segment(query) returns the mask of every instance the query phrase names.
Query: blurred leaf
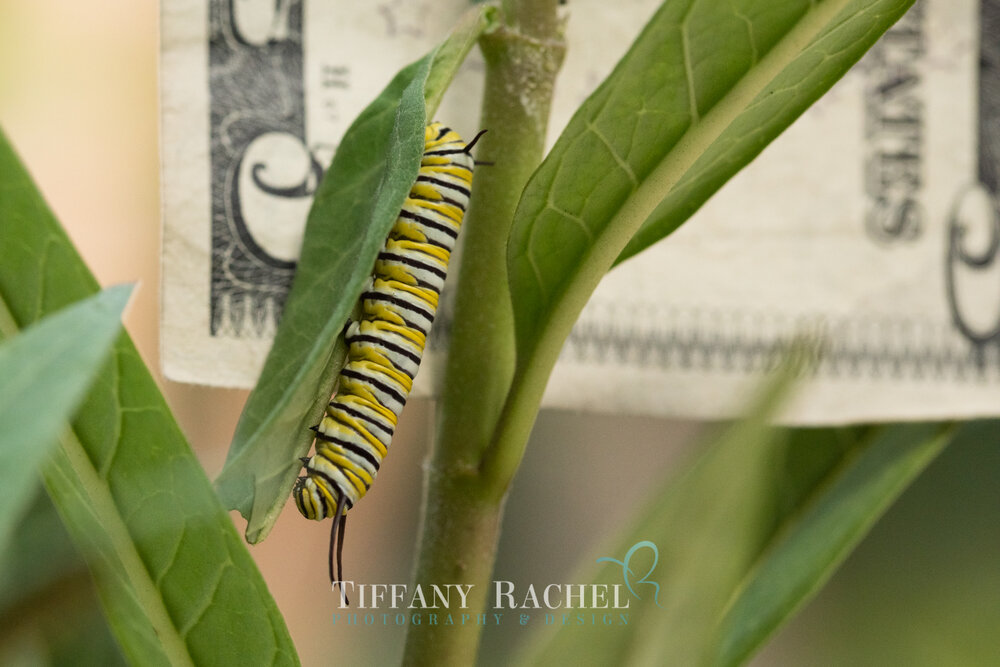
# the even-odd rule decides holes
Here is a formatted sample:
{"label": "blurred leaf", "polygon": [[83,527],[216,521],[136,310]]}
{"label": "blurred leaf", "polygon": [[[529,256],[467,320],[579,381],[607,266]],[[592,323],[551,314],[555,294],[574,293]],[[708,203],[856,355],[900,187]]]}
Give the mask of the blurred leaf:
{"label": "blurred leaf", "polygon": [[[41,493],[28,519],[19,527],[18,538],[2,556],[3,565],[0,571],[0,665],[18,664],[18,657],[29,660],[28,664],[53,665],[124,665],[124,658],[105,620],[90,576],[82,559],[73,548],[49,498]],[[12,549],[17,554],[9,559]]]}
{"label": "blurred leaf", "polygon": [[[37,495],[34,503],[19,525],[7,548],[0,553],[0,665],[15,664],[11,654],[19,644],[34,645],[43,657],[37,664],[124,664],[120,652],[103,616],[86,564],[73,545],[49,497],[43,493]],[[59,659],[66,652],[75,656],[75,662]],[[96,655],[100,659],[87,659]]]}
{"label": "blurred leaf", "polygon": [[49,596],[61,586],[66,586],[68,581],[81,580],[89,582],[90,578],[84,561],[70,540],[69,536],[49,497],[42,493],[37,495],[34,502],[17,527],[8,546],[0,555],[0,627],[4,627],[7,621],[21,614],[19,610],[33,605],[35,600]]}
{"label": "blurred leaf", "polygon": [[108,628],[100,611],[99,604],[91,597],[89,606],[78,607],[72,610],[72,616],[63,611],[58,618],[48,618],[42,627],[48,648],[49,655],[46,664],[50,667],[78,667],[82,665],[98,665],[102,667],[128,666]]}
{"label": "blurred leaf", "polygon": [[[0,345],[0,553],[4,552],[8,540],[16,523],[28,507],[38,483],[37,470],[56,444],[59,432],[63,429],[106,359],[121,327],[121,315],[133,288],[124,285],[110,288],[95,296],[68,307],[30,326],[19,335]],[[11,321],[3,300],[0,294],[0,307],[4,312],[4,321]]]}
{"label": "blurred leaf", "polygon": [[[294,664],[298,662],[285,625],[257,570],[128,336],[122,333],[69,430],[61,438],[61,448],[44,470],[45,483],[70,533],[90,565],[110,623],[128,659],[135,664]],[[24,327],[61,308],[98,292],[97,284],[39,194],[5,138],[0,134],[0,289],[15,326]]]}
{"label": "blurred leaf", "polygon": [[849,456],[853,455],[876,429],[872,427],[853,426],[849,427],[800,428],[790,430],[787,445],[782,457],[782,470],[779,477],[780,484],[776,489],[775,520],[778,524],[800,511],[802,506],[831,473],[836,468]]}
{"label": "blurred leaf", "polygon": [[[490,6],[473,9],[446,42],[419,61],[403,69],[348,129],[321,183],[307,221],[302,252],[294,280],[275,339],[257,385],[243,410],[224,468],[215,483],[226,507],[238,510],[247,520],[246,539],[253,544],[265,538],[288,498],[301,465],[299,458],[308,452],[314,436],[308,427],[317,424],[331,395],[346,352],[341,335],[346,322],[372,272],[373,265],[417,175],[424,144],[425,108],[435,108],[448,82],[494,11]],[[433,95],[435,102],[425,101],[425,95]],[[424,91],[429,80],[434,88]]]}
{"label": "blurred leaf", "polygon": [[[602,627],[599,633],[586,626],[560,625],[537,638],[523,664],[645,664],[696,665],[718,615],[773,528],[773,514],[787,432],[768,425],[785,397],[800,366],[789,364],[774,378],[753,404],[746,419],[731,426],[687,469],[657,491],[651,503],[622,535],[583,563],[571,581],[589,581],[599,585],[624,584],[622,566],[611,561],[594,568],[596,556],[622,560],[634,545],[648,540],[658,547],[658,563],[648,579],[660,585],[657,595],[648,583],[634,588],[641,599],[630,597],[627,626]],[[654,564],[650,553],[646,549],[636,553],[643,562],[630,561],[633,583]]]}
{"label": "blurred leaf", "polygon": [[612,73],[581,107],[530,181],[517,207],[508,254],[512,298],[515,312],[519,373],[530,367],[551,368],[566,336],[596,285],[612,265],[671,233],[729,178],[750,161],[844,73],[906,9],[913,0],[814,0],[703,2],[675,0],[664,3]]}
{"label": "blurred leaf", "polygon": [[1000,654],[1000,604],[996,604],[1000,583],[1000,486],[996,483],[1000,470],[1000,420],[960,423],[948,446],[904,493],[855,550],[821,593],[772,638],[750,664],[901,665],[912,667],[951,665],[994,667]]}
{"label": "blurred leaf", "polygon": [[[696,461],[659,490],[649,506],[612,546],[604,548],[596,555],[622,561],[633,546],[647,540],[656,546],[658,562],[646,580],[659,585],[659,591],[637,580],[654,565],[653,551],[646,547],[635,549],[630,580],[641,599],[630,597],[628,609],[620,611],[628,616],[627,625],[602,628],[601,633],[567,624],[553,629],[532,646],[526,664],[738,664],[818,589],[882,513],[945,444],[944,427],[932,425],[890,427],[870,434],[864,429],[817,429],[792,431],[765,426],[782,392],[779,380],[744,421],[732,426]],[[622,563],[608,562],[596,568],[590,558],[572,580],[610,586],[624,582]]]}
{"label": "blurred leaf", "polygon": [[758,560],[740,586],[737,596],[722,619],[712,645],[714,649],[713,665],[739,665],[761,646],[770,635],[816,593],[897,497],[942,450],[950,438],[951,427],[933,424],[888,426],[876,434],[856,456],[846,457],[843,463],[817,484],[813,495],[801,504],[801,512],[780,524]]}

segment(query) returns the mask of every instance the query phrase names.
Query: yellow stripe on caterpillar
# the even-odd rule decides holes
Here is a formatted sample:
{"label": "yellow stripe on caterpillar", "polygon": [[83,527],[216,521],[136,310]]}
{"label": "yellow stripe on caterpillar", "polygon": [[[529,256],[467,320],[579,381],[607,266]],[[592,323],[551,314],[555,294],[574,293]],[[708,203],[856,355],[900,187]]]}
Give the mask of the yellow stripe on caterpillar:
{"label": "yellow stripe on caterpillar", "polygon": [[438,263],[441,268],[447,269],[450,256],[450,251],[430,244],[406,240],[389,239],[386,244],[386,249],[390,252],[401,254],[408,254],[412,252],[419,253],[423,259],[432,259]]}
{"label": "yellow stripe on caterpillar", "polygon": [[[397,414],[379,403],[365,399],[359,396],[349,395],[337,396],[338,402],[351,406],[355,406],[363,409],[366,408],[370,409],[382,417],[394,427],[397,425]],[[366,354],[370,354],[370,349],[367,349]]]}

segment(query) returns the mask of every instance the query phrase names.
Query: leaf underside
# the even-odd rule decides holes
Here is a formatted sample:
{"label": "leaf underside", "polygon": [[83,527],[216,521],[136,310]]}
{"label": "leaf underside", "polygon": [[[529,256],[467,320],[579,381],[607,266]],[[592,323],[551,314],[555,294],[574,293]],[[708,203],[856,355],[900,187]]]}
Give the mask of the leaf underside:
{"label": "leaf underside", "polygon": [[599,280],[615,264],[669,235],[727,180],[750,161],[838,79],[911,4],[913,0],[793,0],[777,3],[766,0],[734,0],[724,3],[673,0],[665,2],[607,80],[582,105],[527,186],[516,213],[507,257],[517,332],[519,368],[553,364],[559,348]]}

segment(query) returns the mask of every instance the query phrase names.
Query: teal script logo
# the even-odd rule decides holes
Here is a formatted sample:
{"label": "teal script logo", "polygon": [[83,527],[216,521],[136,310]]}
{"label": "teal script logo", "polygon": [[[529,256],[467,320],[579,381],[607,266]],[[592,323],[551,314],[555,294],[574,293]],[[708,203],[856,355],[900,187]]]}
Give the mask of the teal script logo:
{"label": "teal script logo", "polygon": [[[619,560],[608,557],[601,557],[596,560],[597,563],[608,562],[616,563],[621,566],[625,585],[631,594],[636,598],[641,600],[643,598],[633,589],[633,584],[646,584],[653,587],[654,602],[659,608],[658,595],[660,588],[659,583],[647,580],[658,564],[658,549],[653,542],[645,540],[636,543],[628,550],[623,560]],[[640,578],[635,579],[636,574],[629,565],[630,561],[637,552],[644,549],[651,549],[653,554],[653,560],[647,571]]]}

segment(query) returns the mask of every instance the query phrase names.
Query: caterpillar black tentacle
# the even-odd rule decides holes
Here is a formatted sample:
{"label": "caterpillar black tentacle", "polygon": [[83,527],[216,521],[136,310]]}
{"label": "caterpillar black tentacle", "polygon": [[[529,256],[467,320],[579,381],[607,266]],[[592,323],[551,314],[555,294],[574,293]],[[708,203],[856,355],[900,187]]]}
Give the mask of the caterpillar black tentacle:
{"label": "caterpillar black tentacle", "polygon": [[368,491],[389,448],[398,417],[412,388],[448,269],[449,261],[469,200],[475,161],[469,152],[486,130],[482,131],[467,145],[455,132],[437,122],[425,127],[425,144],[418,175],[378,257],[372,275],[361,296],[361,319],[346,324],[345,339],[348,346],[347,361],[339,376],[337,392],[329,404],[321,422],[316,426],[315,455],[303,459],[305,475],[298,478],[292,492],[299,510],[306,518],[318,520],[333,516],[328,564],[331,582],[342,582],[342,553],[347,512]]}

